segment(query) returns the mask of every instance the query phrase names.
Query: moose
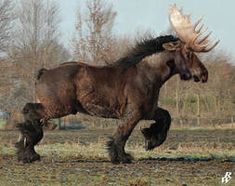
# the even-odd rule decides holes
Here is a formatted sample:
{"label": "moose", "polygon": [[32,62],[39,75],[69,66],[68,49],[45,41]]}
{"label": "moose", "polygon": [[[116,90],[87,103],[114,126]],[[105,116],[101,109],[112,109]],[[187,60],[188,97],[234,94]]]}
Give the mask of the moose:
{"label": "moose", "polygon": [[[36,153],[34,147],[43,137],[43,125],[52,118],[57,118],[72,114],[80,113],[107,118],[113,118],[120,119],[121,121],[112,137],[108,141],[107,146],[108,152],[112,163],[129,163],[133,160],[132,156],[125,152],[125,144],[133,130],[140,120],[154,120],[155,122],[148,128],[141,129],[145,139],[145,146],[146,150],[150,150],[160,145],[165,141],[171,122],[171,117],[168,111],[163,109],[158,106],[158,99],[160,90],[164,83],[177,73],[183,81],[191,80],[204,83],[208,81],[208,72],[206,68],[197,56],[196,53],[210,52],[220,41],[210,44],[209,37],[211,33],[204,35],[205,31],[201,25],[201,19],[194,24],[191,23],[190,17],[185,15],[174,5],[170,7],[169,16],[170,23],[177,36],[170,35],[148,38],[137,43],[127,54],[110,65],[102,66],[94,66],[79,62],[66,62],[53,69],[41,69],[38,74],[36,84],[36,89],[37,103],[27,103],[22,110],[25,122],[17,124],[22,136],[16,144],[18,160],[27,164],[40,159],[40,155]],[[146,60],[146,56],[155,55],[155,60]]]}

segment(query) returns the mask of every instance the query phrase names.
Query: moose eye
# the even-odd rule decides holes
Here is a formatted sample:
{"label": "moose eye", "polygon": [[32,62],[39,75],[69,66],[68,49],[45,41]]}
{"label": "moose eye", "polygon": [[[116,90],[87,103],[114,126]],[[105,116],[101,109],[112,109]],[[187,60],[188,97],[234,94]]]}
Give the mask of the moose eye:
{"label": "moose eye", "polygon": [[186,54],[188,59],[192,58],[191,57],[191,52],[189,52]]}

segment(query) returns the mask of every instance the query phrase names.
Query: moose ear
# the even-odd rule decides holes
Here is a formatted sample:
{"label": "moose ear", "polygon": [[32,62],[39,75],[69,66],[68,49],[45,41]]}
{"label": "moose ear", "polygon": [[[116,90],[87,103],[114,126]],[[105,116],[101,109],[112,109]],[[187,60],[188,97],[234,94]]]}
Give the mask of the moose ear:
{"label": "moose ear", "polygon": [[169,51],[173,51],[177,50],[181,48],[181,42],[179,41],[174,41],[176,42],[171,42],[165,43],[162,45],[164,49],[165,49]]}

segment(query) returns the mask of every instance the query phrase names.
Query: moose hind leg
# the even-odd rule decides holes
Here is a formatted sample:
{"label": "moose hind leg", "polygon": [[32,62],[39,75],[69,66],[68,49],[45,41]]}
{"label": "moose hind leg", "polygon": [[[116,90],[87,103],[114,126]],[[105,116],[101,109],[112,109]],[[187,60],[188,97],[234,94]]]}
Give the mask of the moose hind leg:
{"label": "moose hind leg", "polygon": [[43,134],[42,123],[40,122],[40,118],[42,117],[39,113],[41,112],[38,110],[36,110],[42,107],[37,104],[35,105],[32,103],[27,103],[24,108],[23,111],[25,122],[17,124],[17,128],[19,129],[21,134],[19,135],[21,136],[19,140],[15,145],[17,149],[17,153],[18,161],[22,161],[24,163],[30,163],[37,160],[40,160],[40,155],[35,152],[34,146],[43,138]]}
{"label": "moose hind leg", "polygon": [[37,122],[31,122],[27,121],[23,123],[19,123],[17,126],[21,133],[21,137],[19,141],[16,144],[17,151],[18,161],[22,161],[24,163],[30,163],[37,160],[40,160],[40,155],[35,152],[34,146],[41,140],[43,136],[43,132],[41,124]]}

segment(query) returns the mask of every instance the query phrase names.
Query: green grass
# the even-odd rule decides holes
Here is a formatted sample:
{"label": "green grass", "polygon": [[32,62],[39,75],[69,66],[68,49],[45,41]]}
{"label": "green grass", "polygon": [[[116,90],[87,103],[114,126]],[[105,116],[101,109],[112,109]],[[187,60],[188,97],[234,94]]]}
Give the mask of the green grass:
{"label": "green grass", "polygon": [[[67,131],[63,131],[45,132],[45,140],[36,147],[36,151],[42,156],[42,161],[30,164],[23,165],[17,162],[13,143],[17,140],[18,133],[9,131],[0,133],[0,185],[8,186],[17,185],[80,185],[98,186],[103,185],[137,186],[166,185],[172,186],[177,185],[220,185],[222,177],[226,171],[231,171],[235,161],[235,152],[233,136],[233,131],[229,130],[212,131],[199,130],[193,131],[184,129],[172,131],[165,143],[152,151],[145,151],[141,137],[137,131],[134,132],[132,137],[127,145],[126,151],[134,156],[136,161],[132,164],[124,165],[114,165],[110,163],[105,145],[106,143],[106,137],[104,137],[103,130],[95,131],[84,130],[71,132]],[[234,179],[226,185],[234,185]]]}
{"label": "green grass", "polygon": [[6,120],[0,119],[0,129],[4,129],[6,124]]}
{"label": "green grass", "polygon": [[[163,146],[156,149],[152,151],[147,151],[142,147],[138,145],[127,145],[126,151],[133,155],[137,160],[142,159],[167,159],[174,160],[172,159],[197,160],[210,160],[235,161],[235,149],[222,149],[222,146],[214,147],[209,148],[209,144],[205,145],[205,147],[199,145],[189,144],[181,144],[177,148],[173,150],[170,147],[166,148]],[[106,142],[99,142],[95,143],[91,143],[87,145],[83,145],[78,143],[68,143],[60,144],[62,143],[49,144],[45,144],[36,146],[36,151],[43,156],[53,161],[61,159],[69,159],[74,158],[82,160],[108,160],[107,151],[105,146]],[[0,145],[0,156],[9,155],[15,155],[15,150],[13,146]]]}
{"label": "green grass", "polygon": [[[4,175],[0,179],[0,185],[8,186],[17,185],[27,186],[36,185],[47,185],[52,186],[60,185],[64,186],[71,185],[83,185],[96,186],[105,185],[136,186],[166,185],[170,186],[187,184],[192,185],[201,185],[202,182],[208,185],[219,185],[220,181],[220,175],[214,175],[214,173],[200,173],[200,176],[191,174],[185,164],[190,161],[199,160],[216,160],[218,163],[227,160],[234,161],[235,155],[235,150],[222,150],[219,148],[213,148],[206,151],[201,150],[197,147],[193,146],[189,148],[180,147],[176,150],[165,149],[161,147],[153,151],[147,152],[141,147],[129,145],[126,150],[134,155],[139,160],[149,160],[153,159],[168,160],[163,166],[159,166],[159,162],[152,162],[151,169],[140,169],[138,161],[130,165],[113,165],[109,163],[106,151],[103,142],[98,142],[87,145],[82,145],[78,143],[69,143],[61,144],[57,143],[53,144],[46,144],[37,146],[36,151],[42,155],[43,160],[34,164],[20,165],[15,165],[14,161],[17,161],[12,157],[14,154],[14,148],[12,147],[0,146],[0,156],[10,156],[12,162],[4,168]],[[185,160],[181,164],[169,163],[172,160]],[[141,162],[140,166],[144,166],[145,162]],[[206,167],[211,166],[209,161]],[[177,170],[182,172],[177,174]],[[193,169],[194,164],[191,165]],[[228,186],[233,185],[229,183]]]}

